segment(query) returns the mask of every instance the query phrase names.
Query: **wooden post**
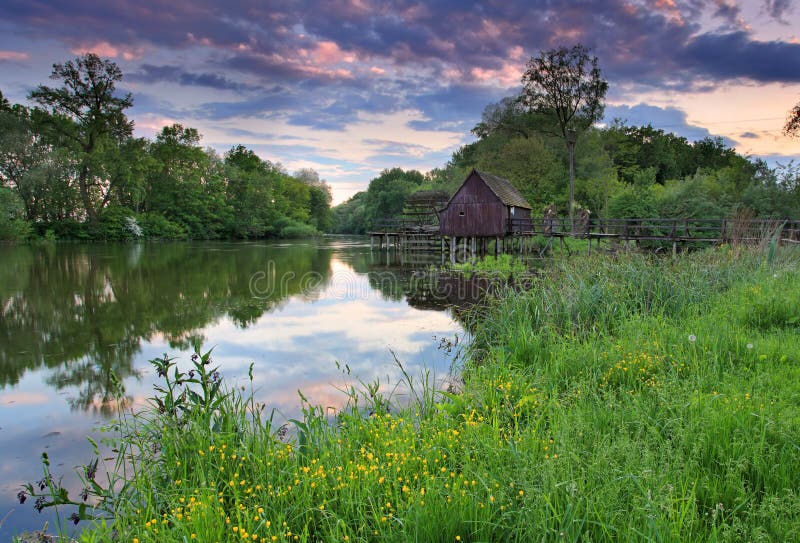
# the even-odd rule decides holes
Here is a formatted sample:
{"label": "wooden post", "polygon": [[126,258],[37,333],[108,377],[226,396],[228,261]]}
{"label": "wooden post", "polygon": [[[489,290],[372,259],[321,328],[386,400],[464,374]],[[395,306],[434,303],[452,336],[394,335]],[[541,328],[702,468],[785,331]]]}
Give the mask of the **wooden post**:
{"label": "wooden post", "polygon": [[456,260],[456,251],[457,237],[453,235],[450,239],[450,259],[451,263],[455,264]]}
{"label": "wooden post", "polygon": [[374,235],[370,235],[370,252],[372,253],[374,249]]}
{"label": "wooden post", "polygon": [[476,256],[477,246],[477,239],[474,235],[471,239],[471,250],[472,256],[474,259],[477,255]]}
{"label": "wooden post", "polygon": [[385,235],[385,239],[386,251],[389,252],[390,248],[390,236],[387,232]]}
{"label": "wooden post", "polygon": [[442,236],[440,242],[441,240],[440,246],[441,244],[441,252],[443,256],[446,252],[446,244],[444,236]]}

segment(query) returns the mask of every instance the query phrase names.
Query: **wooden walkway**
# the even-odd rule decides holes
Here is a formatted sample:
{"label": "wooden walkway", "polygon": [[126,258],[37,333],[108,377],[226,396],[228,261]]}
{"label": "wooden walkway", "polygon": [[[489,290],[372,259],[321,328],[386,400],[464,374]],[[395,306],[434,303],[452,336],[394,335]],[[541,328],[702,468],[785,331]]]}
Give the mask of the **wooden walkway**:
{"label": "wooden walkway", "polygon": [[708,243],[759,242],[770,238],[777,233],[782,241],[800,243],[800,221],[775,220],[697,219],[594,219],[587,221],[576,221],[574,236],[571,232],[569,220],[565,218],[549,219],[540,219],[522,220],[510,219],[509,224],[510,235],[533,236],[548,236],[605,239],[614,238],[625,241],[699,242]]}
{"label": "wooden walkway", "polygon": [[399,219],[384,221],[369,232],[372,250],[379,250],[428,251],[455,252],[461,245],[464,252],[488,252],[489,243],[494,240],[494,252],[526,252],[526,240],[539,237],[562,240],[566,238],[588,239],[591,251],[591,242],[606,240],[611,242],[671,246],[674,253],[679,245],[737,243],[754,244],[777,237],[780,243],[800,243],[800,221],[755,219],[751,220],[729,219],[595,219],[576,221],[573,234],[568,218],[533,218],[529,219],[509,219],[505,236],[482,237],[478,236],[441,237],[436,224],[422,224],[412,219]]}

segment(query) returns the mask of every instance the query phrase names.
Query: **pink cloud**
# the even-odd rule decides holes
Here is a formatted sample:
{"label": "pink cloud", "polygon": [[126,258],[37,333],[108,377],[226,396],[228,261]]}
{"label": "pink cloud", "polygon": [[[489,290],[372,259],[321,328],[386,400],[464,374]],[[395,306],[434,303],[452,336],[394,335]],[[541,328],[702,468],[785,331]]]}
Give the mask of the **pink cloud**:
{"label": "pink cloud", "polygon": [[508,55],[510,59],[517,61],[524,60],[524,48],[518,45],[511,47],[508,51]]}
{"label": "pink cloud", "polygon": [[316,46],[312,53],[311,53],[314,59],[324,64],[334,64],[342,62],[348,63],[352,63],[356,60],[356,56],[352,53],[346,53],[342,51],[336,42],[330,41],[320,41]]}
{"label": "pink cloud", "polygon": [[519,83],[521,79],[522,73],[521,65],[515,64],[504,63],[500,69],[485,69],[476,67],[472,68],[470,72],[473,78],[480,82],[493,82],[497,83],[501,86],[506,87],[512,86]]}
{"label": "pink cloud", "polygon": [[[653,4],[656,10],[660,11],[669,17],[674,23],[681,25],[685,24],[680,8],[674,0],[656,0]],[[721,0],[715,0],[718,5]]]}
{"label": "pink cloud", "polygon": [[137,132],[137,135],[143,135],[152,136],[160,132],[165,127],[170,126],[178,122],[176,120],[151,114],[146,114],[135,118],[135,128]]}
{"label": "pink cloud", "polygon": [[80,55],[88,53],[94,53],[101,57],[114,58],[121,58],[128,61],[142,59],[144,52],[144,48],[133,48],[122,46],[116,46],[106,41],[90,44],[83,44],[73,48],[70,50],[73,54]]}
{"label": "pink cloud", "polygon": [[14,51],[0,50],[0,61],[24,61],[29,59],[30,57],[29,53],[18,52]]}

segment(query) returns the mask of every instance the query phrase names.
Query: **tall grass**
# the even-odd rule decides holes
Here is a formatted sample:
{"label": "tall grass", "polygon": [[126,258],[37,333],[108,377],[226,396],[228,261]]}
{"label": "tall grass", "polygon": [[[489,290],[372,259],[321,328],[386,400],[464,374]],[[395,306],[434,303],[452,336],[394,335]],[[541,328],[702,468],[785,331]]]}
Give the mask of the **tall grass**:
{"label": "tall grass", "polygon": [[[150,410],[121,422],[121,436],[130,472],[125,492],[118,493],[110,522],[95,522],[80,535],[84,542],[120,539],[137,543],[166,541],[792,541],[800,529],[800,278],[798,253],[778,250],[767,264],[759,253],[716,250],[672,260],[637,257],[576,259],[564,263],[527,293],[509,292],[476,317],[474,344],[458,391],[415,390],[418,401],[404,407],[381,395],[376,386],[350,390],[351,403],[331,420],[320,409],[307,405],[291,439],[263,416],[264,410],[239,390],[216,389],[210,402],[207,389],[190,380],[168,360],[157,361],[167,382]],[[208,368],[208,357],[194,360]]]}

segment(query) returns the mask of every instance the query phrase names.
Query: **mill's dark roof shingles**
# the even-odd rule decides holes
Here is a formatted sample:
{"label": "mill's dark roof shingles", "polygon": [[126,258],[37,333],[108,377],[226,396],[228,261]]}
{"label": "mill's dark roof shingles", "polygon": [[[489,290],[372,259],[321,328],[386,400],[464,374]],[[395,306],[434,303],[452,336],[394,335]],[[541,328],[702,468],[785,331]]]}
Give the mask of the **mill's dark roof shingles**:
{"label": "mill's dark roof shingles", "polygon": [[505,205],[518,207],[532,210],[531,206],[518,190],[507,179],[485,172],[473,170]]}

